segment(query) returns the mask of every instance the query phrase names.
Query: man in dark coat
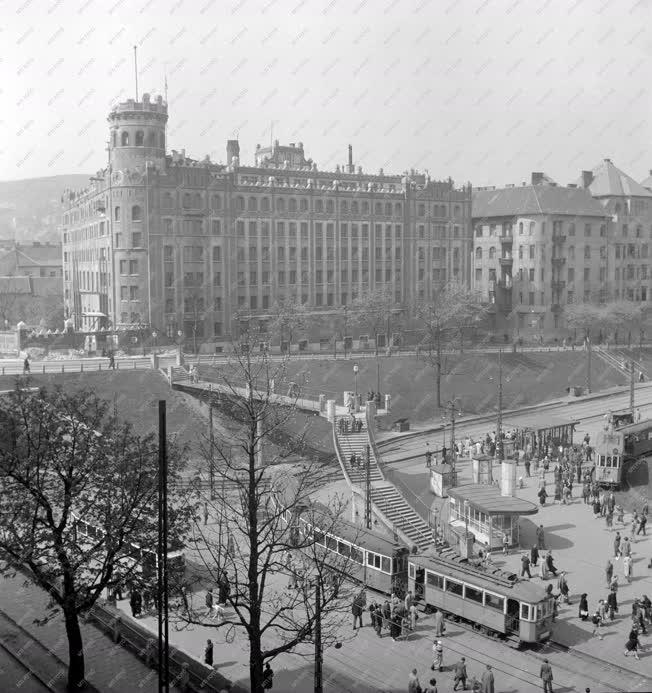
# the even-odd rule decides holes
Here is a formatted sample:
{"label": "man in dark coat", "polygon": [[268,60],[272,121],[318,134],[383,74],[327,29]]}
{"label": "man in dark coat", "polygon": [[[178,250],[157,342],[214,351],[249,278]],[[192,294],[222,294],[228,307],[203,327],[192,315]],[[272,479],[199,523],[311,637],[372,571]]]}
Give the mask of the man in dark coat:
{"label": "man in dark coat", "polygon": [[523,577],[527,574],[528,578],[532,578],[530,571],[530,560],[527,554],[523,554],[521,558],[522,564],[521,573],[521,577]]}
{"label": "man in dark coat", "polygon": [[538,563],[539,557],[539,552],[537,546],[533,546],[530,551],[530,562],[532,566],[536,567]]}
{"label": "man in dark coat", "polygon": [[456,691],[458,686],[461,682],[464,690],[466,690],[467,673],[465,661],[465,657],[461,657],[460,661],[455,664],[454,669],[454,684],[453,691]]}
{"label": "man in dark coat", "polygon": [[553,693],[552,683],[553,679],[553,674],[552,669],[548,661],[549,660],[545,658],[540,670],[540,677],[543,682],[543,689],[544,693]]}
{"label": "man in dark coat", "polygon": [[353,623],[353,629],[356,630],[356,625],[359,620],[360,628],[363,628],[362,615],[363,611],[366,606],[366,596],[364,590],[361,590],[355,598],[352,605]]}
{"label": "man in dark coat", "polygon": [[212,641],[208,638],[205,648],[204,657],[204,661],[206,665],[212,667],[214,662],[213,651],[213,645]]}
{"label": "man in dark coat", "polygon": [[494,684],[494,677],[491,665],[487,664],[486,669],[483,673],[481,679],[481,693],[495,693]]}
{"label": "man in dark coat", "polygon": [[550,572],[555,576],[557,576],[557,570],[554,565],[552,556],[551,552],[548,552],[548,553],[545,560],[546,560],[546,566],[549,572]]}

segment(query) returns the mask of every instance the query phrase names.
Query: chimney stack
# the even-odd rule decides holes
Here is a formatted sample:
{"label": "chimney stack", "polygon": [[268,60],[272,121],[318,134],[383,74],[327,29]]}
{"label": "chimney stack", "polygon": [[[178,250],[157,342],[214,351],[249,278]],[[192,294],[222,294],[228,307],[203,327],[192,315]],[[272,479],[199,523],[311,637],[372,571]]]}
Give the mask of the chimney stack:
{"label": "chimney stack", "polygon": [[543,181],[543,176],[544,176],[543,172],[532,172],[531,175],[531,183],[533,186],[536,185],[540,185]]}
{"label": "chimney stack", "polygon": [[581,173],[582,179],[582,185],[585,189],[589,187],[593,181],[594,177],[592,171],[584,171],[584,169]]}
{"label": "chimney stack", "polygon": [[354,173],[353,156],[352,146],[350,143],[348,146],[348,161],[347,172],[350,173]]}

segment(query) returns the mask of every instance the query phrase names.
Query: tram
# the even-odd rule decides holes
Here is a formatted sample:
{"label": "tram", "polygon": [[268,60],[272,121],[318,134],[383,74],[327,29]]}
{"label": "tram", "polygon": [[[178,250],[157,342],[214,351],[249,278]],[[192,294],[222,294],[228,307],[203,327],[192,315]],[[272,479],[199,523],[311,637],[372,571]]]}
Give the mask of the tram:
{"label": "tram", "polygon": [[598,484],[616,488],[622,484],[623,470],[626,465],[640,457],[652,454],[652,418],[635,423],[631,421],[632,417],[624,412],[613,413],[611,421],[614,428],[598,433],[594,450],[595,473],[594,478]]}
{"label": "tram", "polygon": [[428,608],[436,607],[447,617],[468,622],[484,634],[503,637],[520,645],[527,643],[541,643],[551,636],[554,597],[546,594],[545,590],[531,582],[519,579],[517,575],[496,570],[491,572],[475,567],[456,556],[427,555],[411,556],[408,562],[408,586],[417,602],[421,601]]}

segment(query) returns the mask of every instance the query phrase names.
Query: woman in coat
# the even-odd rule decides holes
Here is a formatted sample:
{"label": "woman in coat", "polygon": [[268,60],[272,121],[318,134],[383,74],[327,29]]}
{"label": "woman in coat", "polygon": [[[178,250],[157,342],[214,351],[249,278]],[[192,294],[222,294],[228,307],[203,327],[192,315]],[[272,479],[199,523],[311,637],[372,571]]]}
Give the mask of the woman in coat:
{"label": "woman in coat", "polygon": [[610,620],[613,621],[615,617],[615,615],[618,611],[617,592],[611,589],[607,598],[607,607],[609,615]]}
{"label": "woman in coat", "polygon": [[589,615],[587,594],[583,593],[580,598],[579,609],[578,617],[583,621],[587,620]]}
{"label": "woman in coat", "polygon": [[632,561],[631,556],[623,556],[623,573],[628,582],[631,583],[632,579]]}
{"label": "woman in coat", "polygon": [[430,668],[433,670],[443,671],[443,646],[441,640],[435,640],[432,647],[433,653],[433,663]]}
{"label": "woman in coat", "polygon": [[633,628],[629,635],[628,639],[626,643],[626,648],[624,654],[626,656],[633,652],[636,659],[639,660],[638,650],[639,646],[638,636],[638,632],[636,628]]}
{"label": "woman in coat", "polygon": [[611,582],[613,575],[614,567],[611,559],[608,559],[605,569],[605,572],[607,587],[611,587]]}
{"label": "woman in coat", "polygon": [[439,610],[435,610],[434,617],[435,637],[438,638],[443,637],[445,628],[443,613]]}

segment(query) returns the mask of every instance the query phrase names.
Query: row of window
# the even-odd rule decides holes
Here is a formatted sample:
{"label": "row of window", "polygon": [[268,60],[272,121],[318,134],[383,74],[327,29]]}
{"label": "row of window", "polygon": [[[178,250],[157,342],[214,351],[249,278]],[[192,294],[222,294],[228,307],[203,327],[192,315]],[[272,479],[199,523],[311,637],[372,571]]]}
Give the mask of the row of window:
{"label": "row of window", "polygon": [[[132,146],[140,146],[157,147],[161,149],[165,149],[165,133],[152,130],[148,131],[147,136],[143,130],[136,130]],[[119,140],[121,146],[130,146],[130,134],[126,131],[122,131],[118,141],[118,133],[114,130],[112,133],[112,146],[116,147]]]}
{"label": "row of window", "polygon": [[[488,229],[488,236],[491,237],[495,236],[510,237],[514,235],[513,223],[504,223],[501,228],[496,224],[489,224]],[[518,235],[533,235],[536,228],[536,222],[530,221],[526,229],[524,222],[518,222]],[[560,221],[552,221],[552,228],[553,237],[562,235],[564,231],[564,222]],[[569,222],[566,228],[567,236],[576,236],[576,224],[573,222]],[[480,238],[484,237],[485,226],[479,224],[475,226],[475,237]],[[590,237],[594,226],[590,223],[584,223],[584,237]],[[606,224],[599,225],[599,234],[602,238],[606,236]],[[540,222],[541,232],[544,235],[546,231],[546,222]],[[642,228],[640,225],[637,229],[637,237],[642,237]],[[623,235],[627,235],[626,224]]]}
{"label": "row of window", "polygon": [[[428,587],[438,589],[468,600],[473,601],[486,607],[504,613],[505,607],[505,598],[494,594],[485,590],[479,589],[467,584],[430,571],[426,571],[426,583]],[[412,564],[409,569],[412,571]]]}
{"label": "row of window", "polygon": [[[615,245],[615,255],[616,259],[627,258],[648,258],[648,244],[630,244],[627,246]],[[529,259],[535,259],[535,245],[531,244],[528,246],[518,245],[518,258],[523,259],[527,250]],[[572,262],[575,258],[575,246],[570,245],[567,250],[568,260]],[[592,255],[592,247],[589,245],[584,245],[584,259],[591,259]],[[475,259],[480,262],[483,258],[483,247],[476,247],[475,252]],[[599,247],[599,255],[600,259],[608,259],[607,250],[606,246]],[[492,245],[488,250],[488,257],[491,261],[496,258],[496,248]],[[545,248],[541,246],[541,256],[544,257]],[[507,258],[511,257],[508,250],[503,257]]]}
{"label": "row of window", "polygon": [[131,286],[122,285],[120,288],[120,301],[139,301],[139,286]]}

